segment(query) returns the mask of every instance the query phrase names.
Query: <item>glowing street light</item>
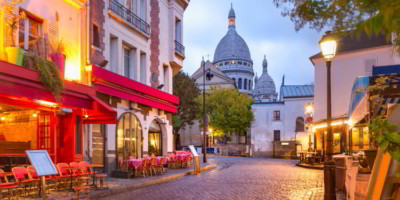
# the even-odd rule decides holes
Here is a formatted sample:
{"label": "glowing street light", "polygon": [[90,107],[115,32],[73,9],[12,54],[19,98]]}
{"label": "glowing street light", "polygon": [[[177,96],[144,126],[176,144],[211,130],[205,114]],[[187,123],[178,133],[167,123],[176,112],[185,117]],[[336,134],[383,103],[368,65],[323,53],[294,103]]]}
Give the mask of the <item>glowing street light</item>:
{"label": "glowing street light", "polygon": [[325,33],[325,34],[319,42],[322,54],[326,63],[327,71],[327,131],[327,158],[324,162],[324,200],[336,200],[335,183],[335,162],[332,157],[333,153],[333,138],[331,122],[332,121],[331,106],[331,65],[332,61],[336,54],[337,44],[336,40],[335,40],[330,31]]}

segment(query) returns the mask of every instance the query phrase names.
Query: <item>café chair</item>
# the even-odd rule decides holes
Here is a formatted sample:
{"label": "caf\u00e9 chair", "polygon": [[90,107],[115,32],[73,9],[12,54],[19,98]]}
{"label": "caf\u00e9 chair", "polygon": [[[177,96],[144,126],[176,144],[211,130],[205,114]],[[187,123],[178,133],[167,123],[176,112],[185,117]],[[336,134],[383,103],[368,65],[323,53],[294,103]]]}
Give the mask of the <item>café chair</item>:
{"label": "caf\u00e9 chair", "polygon": [[14,167],[13,169],[12,167],[12,172],[17,184],[22,187],[23,187],[25,192],[25,196],[27,196],[30,192],[32,189],[36,194],[40,181],[32,179],[32,177],[30,177],[30,175],[28,171],[25,167]]}
{"label": "caf\u00e9 chair", "polygon": [[144,159],[143,162],[139,163],[141,164],[136,167],[135,168],[135,177],[139,177],[137,176],[141,174],[145,179],[146,173],[147,175],[147,171],[146,167],[148,162],[148,159]]}
{"label": "caf\u00e9 chair", "polygon": [[[17,185],[13,183],[9,183],[7,178],[8,177],[4,176],[4,179],[0,179],[0,199],[5,199],[4,196],[4,195],[8,196],[9,199],[14,198],[15,198],[15,193],[13,192],[18,190],[18,185]],[[0,168],[0,173],[4,173],[5,172],[1,169]]]}
{"label": "caf\u00e9 chair", "polygon": [[72,170],[73,174],[77,177],[74,178],[77,180],[77,186],[80,186],[85,184],[86,182],[86,185],[89,185],[89,181],[90,179],[87,174],[84,173],[83,168],[79,168],[82,167],[76,162],[71,162],[70,165],[72,167],[77,167],[77,168]]}

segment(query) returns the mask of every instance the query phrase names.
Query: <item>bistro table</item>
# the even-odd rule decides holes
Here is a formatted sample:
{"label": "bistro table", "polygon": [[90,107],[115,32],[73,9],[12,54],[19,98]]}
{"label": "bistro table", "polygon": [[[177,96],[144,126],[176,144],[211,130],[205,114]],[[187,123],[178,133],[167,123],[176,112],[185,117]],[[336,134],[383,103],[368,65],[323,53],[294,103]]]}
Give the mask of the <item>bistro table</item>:
{"label": "bistro table", "polygon": [[[89,164],[84,167],[97,168],[103,168],[104,166],[105,165],[95,164]],[[95,181],[96,177],[96,175],[95,170],[91,171],[93,172],[92,174],[93,182],[92,186],[97,188],[97,182]]]}

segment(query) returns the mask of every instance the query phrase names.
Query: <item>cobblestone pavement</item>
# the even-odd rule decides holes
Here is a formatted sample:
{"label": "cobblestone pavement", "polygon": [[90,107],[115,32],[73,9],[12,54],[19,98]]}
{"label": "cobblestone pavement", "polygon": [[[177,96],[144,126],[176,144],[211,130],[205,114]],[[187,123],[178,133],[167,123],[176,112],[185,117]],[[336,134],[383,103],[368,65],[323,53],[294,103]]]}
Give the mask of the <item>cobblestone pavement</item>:
{"label": "cobblestone pavement", "polygon": [[218,165],[217,169],[197,176],[190,176],[175,180],[135,190],[103,199],[115,199],[119,200],[128,199],[143,199],[147,200],[160,199],[230,199],[272,199],[276,200],[281,199],[319,199],[323,200],[323,170],[318,170],[306,169],[295,166],[296,161],[269,159],[246,158],[226,157],[211,157],[208,161]]}

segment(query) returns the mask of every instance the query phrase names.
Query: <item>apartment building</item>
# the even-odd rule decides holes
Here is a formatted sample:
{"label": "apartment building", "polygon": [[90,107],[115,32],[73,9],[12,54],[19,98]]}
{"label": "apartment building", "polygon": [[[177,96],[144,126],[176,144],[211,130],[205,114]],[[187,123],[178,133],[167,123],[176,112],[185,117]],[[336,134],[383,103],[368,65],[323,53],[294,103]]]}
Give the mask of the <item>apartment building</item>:
{"label": "apartment building", "polygon": [[110,106],[117,112],[116,124],[103,125],[95,124],[88,127],[87,148],[88,156],[94,163],[105,164],[109,172],[116,170],[120,171],[125,169],[127,158],[138,158],[148,155],[164,155],[173,151],[172,114],[178,112],[179,98],[172,95],[172,76],[183,68],[183,62],[185,55],[183,43],[183,14],[190,1],[186,0],[102,0],[90,2],[90,13],[92,23],[91,32],[91,58],[93,66],[92,71],[92,83],[97,92],[97,97]]}

